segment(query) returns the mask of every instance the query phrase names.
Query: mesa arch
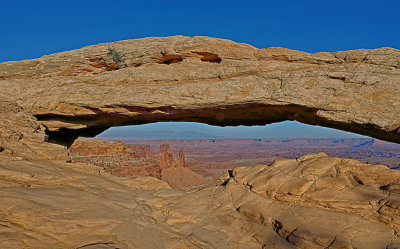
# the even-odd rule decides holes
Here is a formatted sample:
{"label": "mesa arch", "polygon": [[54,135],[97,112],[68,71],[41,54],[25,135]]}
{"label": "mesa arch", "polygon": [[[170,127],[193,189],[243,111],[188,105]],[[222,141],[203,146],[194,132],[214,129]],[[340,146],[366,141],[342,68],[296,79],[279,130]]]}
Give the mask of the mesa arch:
{"label": "mesa arch", "polygon": [[[195,121],[218,125],[243,125],[263,124],[286,120],[292,120],[340,129],[399,143],[400,140],[400,51],[392,48],[364,49],[331,53],[324,52],[312,54],[283,48],[272,48],[258,49],[249,45],[216,38],[174,36],[120,41],[109,44],[100,44],[41,57],[33,60],[0,63],[1,99],[17,103],[27,113],[34,116],[46,127],[51,139],[68,145],[69,141],[61,141],[60,137],[73,138],[81,134],[95,134],[111,126],[160,121]],[[117,51],[111,55],[110,46]]]}
{"label": "mesa arch", "polygon": [[[399,194],[399,172],[382,166],[366,165],[353,160],[328,157],[323,154],[307,155],[297,160],[278,160],[271,168],[264,165],[235,169],[218,183],[196,190],[168,191],[153,179],[130,180],[115,178],[92,166],[66,162],[69,158],[64,146],[45,142],[48,134],[74,137],[85,132],[95,134],[108,126],[165,120],[188,120],[220,125],[233,124],[259,124],[289,119],[352,131],[399,143],[400,50],[389,48],[312,54],[280,48],[258,49],[248,45],[215,38],[174,36],[162,38],[148,38],[96,45],[25,61],[0,63],[0,213],[2,230],[0,244],[1,248],[81,248],[85,247],[130,248],[308,248],[397,248],[400,243]],[[111,55],[109,47],[116,49]]]}

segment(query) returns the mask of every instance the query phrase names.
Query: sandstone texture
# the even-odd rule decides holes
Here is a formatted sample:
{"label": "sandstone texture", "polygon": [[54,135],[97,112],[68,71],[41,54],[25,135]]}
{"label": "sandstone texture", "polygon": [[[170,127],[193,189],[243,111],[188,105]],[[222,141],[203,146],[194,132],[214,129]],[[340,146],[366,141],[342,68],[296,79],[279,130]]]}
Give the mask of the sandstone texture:
{"label": "sandstone texture", "polygon": [[279,159],[271,166],[239,167],[220,179],[216,186],[176,190],[170,190],[169,186],[153,178],[124,179],[109,175],[98,167],[75,163],[64,163],[57,161],[36,162],[26,161],[13,161],[11,156],[1,155],[0,216],[0,248],[7,248],[230,248],[399,248],[400,242],[398,235],[400,222],[399,209],[400,194],[399,189],[400,172],[381,166],[363,164],[354,160],[329,157],[323,154],[315,154],[296,159]]}
{"label": "sandstone texture", "polygon": [[258,49],[249,45],[216,38],[174,36],[170,37],[147,38],[94,45],[75,50],[44,56],[39,59],[0,63],[0,83],[2,87],[0,100],[15,102],[28,113],[37,116],[50,131],[62,131],[88,132],[88,128],[99,129],[117,125],[166,120],[191,120],[221,125],[238,124],[262,124],[289,119],[312,124],[318,124],[357,132],[392,141],[400,141],[399,95],[400,91],[400,51],[392,48],[364,49],[331,53],[324,52],[312,54],[283,48],[270,48]]}
{"label": "sandstone texture", "polygon": [[16,160],[28,159],[45,160],[57,159],[62,160],[68,160],[67,149],[63,146],[47,143],[48,137],[45,133],[46,128],[34,117],[30,114],[26,113],[23,109],[15,103],[7,101],[0,101],[0,153],[4,154],[13,155]]}
{"label": "sandstone texture", "polygon": [[[165,248],[170,249],[225,248],[400,248],[399,230],[400,172],[381,166],[363,164],[358,161],[314,154],[294,159],[276,160],[274,164],[234,168],[219,179],[215,185],[171,190],[167,183],[152,177],[122,178],[111,175],[100,167],[85,163],[68,163],[71,159],[64,144],[70,144],[81,134],[95,135],[110,126],[167,120],[196,121],[219,125],[242,124],[262,124],[289,119],[354,131],[391,141],[399,141],[399,104],[400,50],[389,48],[312,54],[280,48],[257,49],[252,46],[215,38],[174,36],[165,38],[148,38],[96,45],[25,61],[0,63],[0,228],[0,248]],[[165,165],[170,165],[170,155],[163,154]]]}
{"label": "sandstone texture", "polygon": [[274,231],[281,237],[295,246],[302,248],[383,248],[400,247],[399,240],[399,203],[400,199],[399,184],[400,172],[390,170],[383,166],[375,166],[363,164],[355,160],[330,157],[323,153],[300,157],[296,159],[285,159],[277,160],[272,166],[246,167],[235,168],[232,172],[232,176],[228,179],[225,187],[235,189],[240,185],[241,189],[245,187],[249,191],[242,191],[243,195],[237,195],[242,190],[232,191],[238,197],[234,202],[237,210],[253,220],[273,227]]}

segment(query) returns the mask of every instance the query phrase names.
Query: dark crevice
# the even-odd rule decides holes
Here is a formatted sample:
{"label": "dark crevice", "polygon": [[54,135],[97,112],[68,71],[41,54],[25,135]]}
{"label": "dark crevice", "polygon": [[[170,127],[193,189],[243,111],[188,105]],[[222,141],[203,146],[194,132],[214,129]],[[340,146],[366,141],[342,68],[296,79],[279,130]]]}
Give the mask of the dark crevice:
{"label": "dark crevice", "polygon": [[154,108],[149,108],[137,106],[103,106],[106,108],[123,108],[130,112],[135,113],[135,115],[128,115],[121,113],[115,113],[105,112],[98,108],[84,107],[96,113],[91,115],[69,116],[50,114],[36,115],[39,121],[59,121],[71,124],[83,124],[89,128],[77,129],[73,129],[61,128],[57,131],[47,131],[49,138],[49,142],[61,144],[69,146],[79,136],[85,136],[92,137],[97,135],[109,128],[114,126],[137,125],[156,122],[177,121],[197,122],[224,127],[225,126],[234,126],[243,125],[247,126],[262,125],[289,120],[295,120],[306,124],[323,126],[342,130],[364,135],[391,142],[400,143],[400,135],[396,131],[388,132],[373,125],[352,123],[345,123],[328,120],[317,115],[318,109],[311,108],[295,105],[276,105],[254,104],[243,104],[237,105],[191,109],[179,109],[167,106]]}
{"label": "dark crevice", "polygon": [[387,184],[387,185],[380,186],[380,190],[387,190],[385,191],[390,190],[390,188],[391,184]]}
{"label": "dark crevice", "polygon": [[229,178],[228,178],[221,184],[220,185],[222,186],[226,186],[231,178],[233,177],[233,173],[232,170],[228,170],[227,173],[228,171]]}
{"label": "dark crevice", "polygon": [[222,60],[218,55],[213,53],[207,52],[194,52],[197,54],[202,56],[203,57],[199,60],[212,63],[217,63],[219,64]]}
{"label": "dark crevice", "polygon": [[174,63],[178,63],[183,61],[183,57],[180,55],[169,55],[163,54],[163,57],[158,60],[157,63],[162,64],[166,64],[168,65]]}
{"label": "dark crevice", "polygon": [[355,176],[354,176],[354,179],[358,184],[363,185],[365,184],[363,182],[359,177]]}
{"label": "dark crevice", "polygon": [[273,229],[278,235],[279,233],[279,232],[283,227],[282,223],[277,220],[276,220],[272,223],[273,227]]}
{"label": "dark crevice", "polygon": [[82,129],[72,129],[62,128],[57,131],[46,131],[48,138],[47,142],[54,143],[66,146],[69,148],[77,138],[81,136],[86,137],[94,137],[99,134],[111,127],[106,126],[100,127],[102,126],[96,126],[98,127],[94,127]]}
{"label": "dark crevice", "polygon": [[106,70],[107,71],[111,71],[120,69],[119,65],[115,63],[110,63],[106,62],[103,58],[92,58],[88,60],[91,62],[89,65],[96,68],[102,68]]}
{"label": "dark crevice", "polygon": [[92,243],[81,246],[76,248],[77,249],[82,249],[84,248],[89,249],[93,248],[98,248],[100,247],[106,249],[118,249],[120,248],[116,247],[114,242],[94,242],[96,243]]}

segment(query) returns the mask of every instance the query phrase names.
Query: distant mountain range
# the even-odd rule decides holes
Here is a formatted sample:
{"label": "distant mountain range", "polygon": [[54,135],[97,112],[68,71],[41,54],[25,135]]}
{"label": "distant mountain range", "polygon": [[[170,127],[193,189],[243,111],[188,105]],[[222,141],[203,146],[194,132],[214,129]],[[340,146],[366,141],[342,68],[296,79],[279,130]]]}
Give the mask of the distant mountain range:
{"label": "distant mountain range", "polygon": [[329,128],[322,127],[303,124],[295,121],[285,121],[278,123],[271,124],[264,126],[256,126],[252,127],[244,126],[232,126],[222,127],[212,126],[204,124],[192,122],[159,122],[148,124],[132,126],[127,126],[113,127],[107,130],[98,136],[100,138],[115,137],[137,139],[183,139],[187,140],[198,139],[256,139],[285,138],[289,139],[298,138],[336,138],[340,139],[345,138],[368,138],[368,137]]}
{"label": "distant mountain range", "polygon": [[99,135],[98,138],[119,137],[127,138],[146,139],[182,139],[186,140],[199,139],[234,139],[234,137],[230,137],[218,136],[196,131],[191,130],[183,131],[161,130],[155,130],[153,131],[127,131],[125,132],[121,131],[117,131],[109,132],[103,135]]}
{"label": "distant mountain range", "polygon": [[[251,139],[268,139],[270,138],[258,137],[260,138],[254,137],[245,138],[230,136],[220,136],[192,130],[178,131],[169,130],[169,129],[145,131],[141,131],[118,129],[120,130],[111,130],[105,133],[99,135],[97,138],[105,139],[120,140],[135,140],[139,139],[158,140],[191,140],[214,139],[238,139],[242,140]],[[336,143],[345,145],[347,146],[359,147],[374,146],[374,139],[370,138],[282,138],[283,142],[288,141],[292,141],[297,140],[298,143],[301,139],[309,140],[308,142],[314,141],[319,145],[317,146],[322,146],[324,140],[326,140],[325,142],[336,144]],[[271,138],[273,139],[280,140],[279,138]]]}
{"label": "distant mountain range", "polygon": [[[263,136],[257,137],[251,137],[247,138],[231,136],[220,136],[192,130],[179,131],[167,130],[138,131],[126,129],[118,129],[114,130],[110,130],[96,137],[101,138],[121,138],[122,140],[131,139],[168,139],[185,140],[208,139],[269,139]],[[366,145],[370,145],[374,144],[373,139],[367,139]],[[298,137],[293,139],[299,139]],[[290,138],[284,138],[287,139],[292,139]],[[317,139],[315,138],[309,138],[312,139]]]}

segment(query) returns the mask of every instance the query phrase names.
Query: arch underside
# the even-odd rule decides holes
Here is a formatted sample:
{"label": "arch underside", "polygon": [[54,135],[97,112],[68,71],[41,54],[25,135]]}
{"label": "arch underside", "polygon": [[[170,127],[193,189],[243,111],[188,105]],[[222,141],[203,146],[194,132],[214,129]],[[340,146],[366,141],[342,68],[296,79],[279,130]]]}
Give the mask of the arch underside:
{"label": "arch underside", "polygon": [[76,138],[80,136],[93,137],[114,126],[137,125],[156,122],[181,121],[196,122],[219,126],[234,126],[243,125],[247,126],[262,125],[289,120],[295,120],[305,124],[316,125],[332,128],[364,135],[391,142],[400,143],[400,134],[395,131],[388,132],[376,126],[369,124],[360,124],[353,122],[343,122],[333,121],[317,115],[318,109],[295,105],[276,105],[254,104],[247,104],[189,109],[178,109],[170,107],[158,107],[155,113],[155,108],[151,108],[134,106],[118,106],[136,113],[135,115],[127,115],[126,113],[110,112],[105,112],[98,108],[90,108],[96,114],[86,115],[66,116],[54,114],[48,114],[36,115],[37,118],[44,123],[51,121],[57,121],[63,123],[82,125],[83,128],[73,129],[64,127],[60,127],[46,132],[49,137],[49,142],[70,146]]}

